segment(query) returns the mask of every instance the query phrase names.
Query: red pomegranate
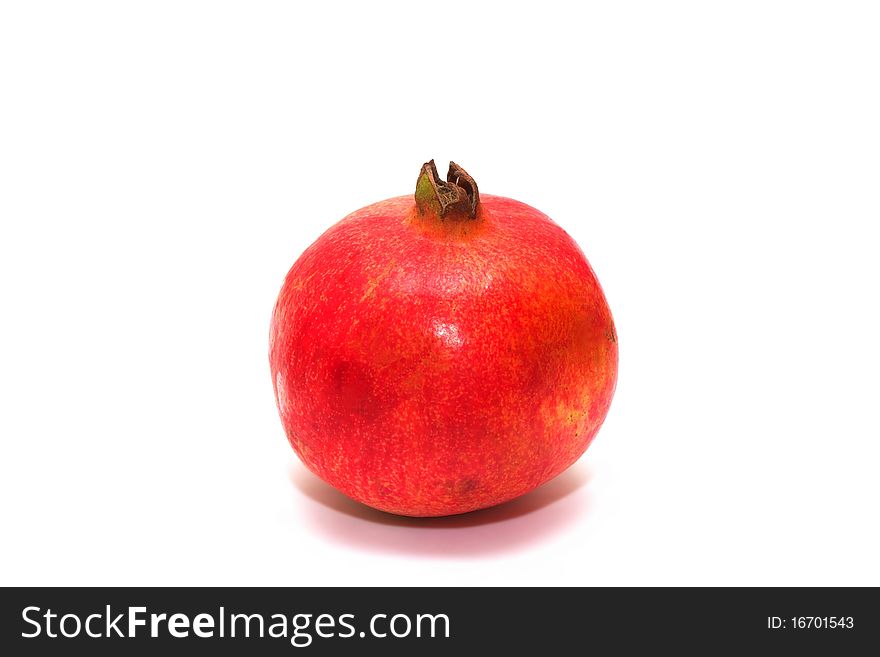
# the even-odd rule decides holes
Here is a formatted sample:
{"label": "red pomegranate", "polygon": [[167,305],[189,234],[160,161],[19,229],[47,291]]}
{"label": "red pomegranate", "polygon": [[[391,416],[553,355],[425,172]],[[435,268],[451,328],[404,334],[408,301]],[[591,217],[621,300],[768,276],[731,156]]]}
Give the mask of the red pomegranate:
{"label": "red pomegranate", "polygon": [[537,209],[508,198],[479,194],[475,181],[453,162],[444,182],[432,161],[422,167],[414,196],[395,197],[363,208],[335,224],[304,252],[288,272],[275,307],[270,332],[270,362],[279,413],[291,446],[310,470],[349,497],[386,512],[410,516],[439,516],[463,513],[509,501],[560,474],[581,456],[604,421],[615,389],[618,361],[617,335],[604,294],[585,256],[567,233]]}

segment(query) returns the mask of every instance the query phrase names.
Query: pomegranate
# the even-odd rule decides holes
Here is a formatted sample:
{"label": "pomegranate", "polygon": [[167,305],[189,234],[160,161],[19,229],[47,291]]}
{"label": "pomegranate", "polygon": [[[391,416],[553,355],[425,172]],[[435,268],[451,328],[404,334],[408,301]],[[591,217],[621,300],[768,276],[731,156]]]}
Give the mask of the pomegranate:
{"label": "pomegranate", "polygon": [[530,491],[564,471],[581,456],[604,421],[615,389],[618,361],[617,335],[604,294],[586,258],[570,236],[540,211],[510,198],[480,194],[473,178],[453,162],[443,182],[432,160],[422,167],[414,195],[392,198],[355,211],[325,232],[292,266],[283,284],[270,325],[270,363],[278,409],[291,446],[310,470],[349,497],[386,512],[410,516],[441,516],[467,512],[505,502]]}

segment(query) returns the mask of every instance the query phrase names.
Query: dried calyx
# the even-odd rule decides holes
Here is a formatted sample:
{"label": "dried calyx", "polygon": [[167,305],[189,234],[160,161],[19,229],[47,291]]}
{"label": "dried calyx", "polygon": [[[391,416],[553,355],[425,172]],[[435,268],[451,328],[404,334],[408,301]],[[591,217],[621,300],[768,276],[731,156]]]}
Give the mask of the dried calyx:
{"label": "dried calyx", "polygon": [[434,161],[432,160],[423,165],[417,182],[415,198],[420,214],[431,212],[442,218],[476,218],[479,204],[479,192],[476,182],[465,170],[453,162],[450,163],[446,182],[439,177]]}

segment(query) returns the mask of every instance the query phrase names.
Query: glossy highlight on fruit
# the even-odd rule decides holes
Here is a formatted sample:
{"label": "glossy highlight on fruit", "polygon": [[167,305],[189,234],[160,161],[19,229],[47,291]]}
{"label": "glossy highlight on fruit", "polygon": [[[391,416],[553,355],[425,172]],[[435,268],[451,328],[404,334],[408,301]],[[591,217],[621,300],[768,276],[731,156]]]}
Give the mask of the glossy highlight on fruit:
{"label": "glossy highlight on fruit", "polygon": [[444,516],[485,508],[520,496],[563,472],[583,454],[605,418],[617,383],[618,345],[612,317],[599,282],[579,247],[558,225],[536,209],[512,199],[479,193],[476,182],[453,162],[444,182],[432,161],[423,166],[413,195],[392,198],[355,211],[325,232],[295,263],[286,276],[274,310],[270,333],[270,365],[279,412],[290,444],[309,469],[349,497],[386,512],[410,516]]}

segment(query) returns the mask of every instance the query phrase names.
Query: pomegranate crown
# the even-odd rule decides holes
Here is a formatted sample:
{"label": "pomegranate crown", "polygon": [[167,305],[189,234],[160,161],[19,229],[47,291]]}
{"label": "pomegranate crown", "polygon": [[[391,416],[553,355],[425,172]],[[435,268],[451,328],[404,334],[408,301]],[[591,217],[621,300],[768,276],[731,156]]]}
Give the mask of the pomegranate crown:
{"label": "pomegranate crown", "polygon": [[416,186],[415,198],[420,214],[431,212],[442,218],[455,216],[476,219],[479,202],[479,192],[476,182],[466,171],[454,162],[450,162],[446,181],[440,178],[433,159],[422,166]]}

